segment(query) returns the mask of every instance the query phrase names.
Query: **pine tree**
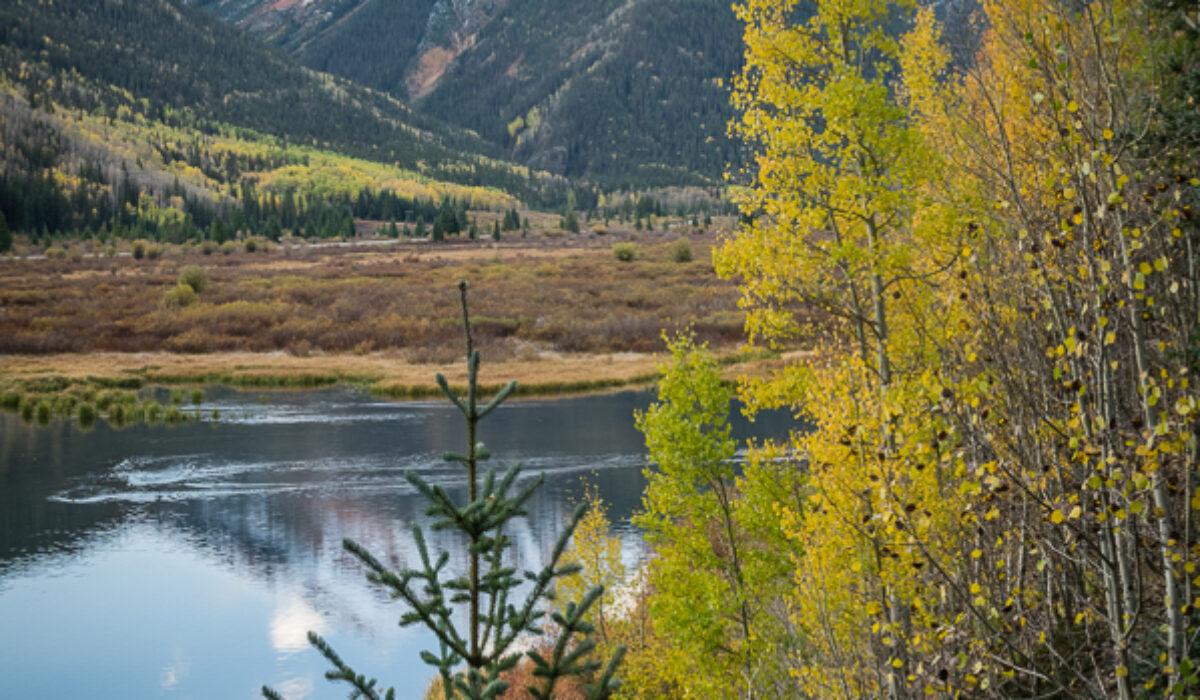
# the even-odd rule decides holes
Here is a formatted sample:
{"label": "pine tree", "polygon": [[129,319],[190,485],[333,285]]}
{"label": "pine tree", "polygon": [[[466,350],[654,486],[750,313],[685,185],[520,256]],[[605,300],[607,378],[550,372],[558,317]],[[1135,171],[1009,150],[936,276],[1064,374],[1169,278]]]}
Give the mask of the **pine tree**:
{"label": "pine tree", "polygon": [[0,253],[8,252],[12,246],[12,234],[8,227],[7,222],[2,212],[0,212]]}
{"label": "pine tree", "polygon": [[[369,569],[367,578],[407,604],[410,610],[401,616],[400,626],[423,624],[439,639],[439,652],[422,651],[422,659],[439,670],[446,700],[460,698],[479,700],[499,698],[509,686],[500,676],[516,666],[522,654],[513,648],[522,636],[543,634],[543,621],[553,602],[556,581],[580,572],[580,565],[562,562],[565,549],[586,508],[584,504],[577,507],[554,547],[546,565],[538,572],[527,571],[522,578],[505,560],[505,552],[513,543],[504,529],[514,518],[528,514],[524,506],[544,481],[544,475],[532,480],[514,495],[509,494],[522,470],[517,464],[498,477],[496,468],[489,468],[480,483],[479,464],[490,459],[490,452],[477,438],[478,423],[506,400],[517,387],[514,379],[481,408],[478,404],[479,351],[474,348],[467,304],[467,283],[458,281],[465,329],[468,378],[465,397],[452,390],[441,373],[435,377],[444,394],[466,419],[467,449],[466,454],[445,453],[443,459],[465,469],[469,493],[467,503],[459,506],[442,486],[431,485],[411,470],[404,477],[431,503],[426,513],[434,519],[433,529],[457,529],[469,539],[469,571],[464,577],[445,572],[451,554],[442,552],[431,558],[421,526],[413,524],[413,534],[421,562],[420,568],[390,571],[360,544],[345,538],[342,545]],[[599,674],[587,689],[588,699],[610,698],[621,684],[614,674],[624,654],[624,647],[618,647],[606,665],[593,657],[595,627],[585,618],[603,593],[603,586],[595,586],[578,601],[548,614],[560,631],[548,660],[535,651],[526,652],[541,683],[526,688],[536,699],[552,699],[558,679]],[[384,689],[346,664],[320,635],[309,631],[309,640],[336,668],[326,674],[330,680],[348,682],[354,689],[350,697],[394,698],[395,688]],[[460,631],[455,605],[466,604],[466,631]],[[511,603],[524,580],[530,588],[517,606]],[[263,697],[279,700],[282,696],[264,685]]]}

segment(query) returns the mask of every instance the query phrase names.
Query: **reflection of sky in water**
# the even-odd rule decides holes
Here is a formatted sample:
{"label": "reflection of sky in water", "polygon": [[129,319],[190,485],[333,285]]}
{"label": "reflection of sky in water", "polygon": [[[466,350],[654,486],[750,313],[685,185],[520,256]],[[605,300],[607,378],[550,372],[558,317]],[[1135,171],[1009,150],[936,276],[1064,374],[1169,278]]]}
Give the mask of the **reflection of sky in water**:
{"label": "reflection of sky in water", "polygon": [[[423,630],[396,626],[404,607],[367,583],[361,565],[341,548],[342,536],[357,540],[392,567],[417,563],[410,526],[425,522],[425,505],[402,475],[409,468],[463,497],[463,470],[440,460],[442,451],[462,449],[462,418],[445,404],[385,404],[339,388],[317,392],[258,395],[214,389],[198,409],[204,420],[173,428],[139,426],[116,432],[104,424],[85,434],[69,423],[38,430],[0,413],[0,673],[4,697],[185,698],[255,697],[265,681],[292,699],[343,696],[346,691],[323,680],[327,664],[307,643],[307,631],[317,630],[360,672],[397,686],[399,698],[418,698],[434,674],[416,655],[433,641]],[[629,564],[638,559],[643,544],[627,520],[640,501],[643,445],[632,424],[632,410],[648,405],[646,394],[629,393],[556,402],[512,402],[485,420],[482,435],[502,469],[517,461],[525,466],[524,478],[545,474],[547,482],[528,503],[529,517],[512,523],[515,565],[529,570],[540,566],[586,482],[595,484],[608,503]],[[465,571],[462,541],[452,532],[426,532],[431,549],[452,551],[451,570]],[[792,424],[779,418],[756,433],[777,434]],[[223,418],[210,421],[214,407]]]}

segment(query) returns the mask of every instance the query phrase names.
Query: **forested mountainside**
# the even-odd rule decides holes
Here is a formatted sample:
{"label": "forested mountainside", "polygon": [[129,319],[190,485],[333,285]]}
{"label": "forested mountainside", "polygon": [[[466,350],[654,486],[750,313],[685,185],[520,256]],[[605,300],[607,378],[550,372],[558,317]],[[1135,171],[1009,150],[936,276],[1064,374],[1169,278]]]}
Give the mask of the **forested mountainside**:
{"label": "forested mountainside", "polygon": [[[567,201],[568,184],[562,177],[536,173],[493,156],[500,151],[476,136],[413,111],[393,97],[302,67],[276,50],[197,9],[168,0],[138,2],[59,0],[53,3],[17,0],[0,6],[0,235],[0,253],[11,244],[10,229],[42,244],[63,235],[144,237],[175,241],[204,237],[222,239],[240,231],[277,237],[283,232],[323,236],[353,233],[352,216],[406,221],[463,206],[509,208],[518,198],[534,206],[555,206]],[[594,201],[584,190],[580,201]]]}
{"label": "forested mountainside", "polygon": [[[738,147],[725,131],[732,115],[724,83],[740,69],[742,57],[741,27],[726,0],[330,0],[283,2],[276,0],[190,0],[284,50],[308,67],[338,75],[409,101],[414,109],[471,130],[518,162],[574,178],[586,178],[603,186],[641,187],[711,183],[740,162]],[[974,36],[966,23],[978,0],[926,0],[937,8],[952,37]],[[800,3],[797,16],[808,16],[812,3]]]}
{"label": "forested mountainside", "polygon": [[501,151],[469,133],[412,110],[393,97],[306,69],[263,43],[197,9],[169,0],[137,2],[61,0],[51,3],[18,0],[0,5],[0,75],[32,104],[51,104],[111,116],[137,115],[141,119],[211,133],[221,125],[250,129],[292,144],[315,146],[420,172],[434,179],[469,185],[494,185],[534,203],[542,200],[541,184],[526,171],[496,159]]}
{"label": "forested mountainside", "polygon": [[726,1],[704,0],[334,0],[288,3],[260,0],[192,0],[290,53],[304,64],[410,100],[414,109],[473,131],[520,162],[536,168],[614,185],[637,186],[715,182],[737,156],[725,130],[732,113],[722,81],[733,75],[741,64],[741,32]]}

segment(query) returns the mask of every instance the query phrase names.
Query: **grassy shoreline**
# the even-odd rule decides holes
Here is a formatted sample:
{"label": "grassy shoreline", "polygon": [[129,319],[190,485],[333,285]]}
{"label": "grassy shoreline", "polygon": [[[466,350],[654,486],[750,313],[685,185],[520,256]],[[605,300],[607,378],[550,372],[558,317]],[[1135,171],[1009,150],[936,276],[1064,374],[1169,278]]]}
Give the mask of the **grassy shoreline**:
{"label": "grassy shoreline", "polygon": [[[465,387],[467,377],[461,364],[408,363],[392,353],[325,355],[300,358],[283,353],[220,353],[189,355],[156,352],[0,356],[0,409],[17,413],[28,422],[48,423],[52,418],[76,419],[86,428],[99,419],[119,427],[144,421],[172,423],[191,419],[185,398],[198,405],[202,387],[217,385],[260,390],[301,390],[343,385],[358,386],[385,400],[415,400],[441,395],[434,376],[441,372],[453,388]],[[518,381],[517,396],[566,396],[651,386],[658,376],[658,365],[666,358],[660,353],[547,354],[521,359],[482,364],[480,388],[492,394],[513,378]],[[739,375],[762,375],[779,366],[785,358],[761,353],[722,352],[723,379],[734,382]],[[172,388],[173,405],[160,406],[144,391],[153,387]]]}

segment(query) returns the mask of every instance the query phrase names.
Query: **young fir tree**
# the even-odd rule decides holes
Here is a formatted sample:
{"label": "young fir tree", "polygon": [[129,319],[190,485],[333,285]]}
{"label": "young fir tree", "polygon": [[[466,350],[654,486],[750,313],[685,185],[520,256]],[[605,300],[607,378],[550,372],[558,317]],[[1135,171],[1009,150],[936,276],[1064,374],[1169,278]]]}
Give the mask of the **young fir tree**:
{"label": "young fir tree", "polygon": [[[346,538],[342,545],[368,568],[367,578],[407,604],[410,610],[400,617],[400,626],[423,624],[438,638],[438,652],[421,651],[421,658],[440,672],[445,699],[495,700],[509,687],[501,675],[516,666],[522,654],[516,648],[519,637],[543,634],[543,619],[548,615],[560,631],[548,659],[535,651],[524,652],[533,663],[536,683],[526,689],[538,700],[553,698],[557,680],[568,677],[595,676],[593,683],[586,686],[587,698],[598,700],[611,697],[621,683],[614,675],[626,649],[618,647],[606,665],[594,657],[594,625],[586,619],[603,592],[603,586],[595,586],[578,602],[554,608],[554,584],[581,571],[581,566],[562,559],[572,534],[584,515],[585,505],[577,507],[556,543],[546,565],[539,572],[525,571],[526,591],[516,569],[506,562],[505,552],[514,544],[504,530],[512,519],[528,514],[524,505],[545,480],[541,475],[511,494],[522,467],[513,464],[501,477],[492,467],[479,480],[480,463],[490,459],[490,452],[477,438],[478,423],[502,403],[517,387],[514,379],[483,406],[479,406],[477,378],[481,356],[473,345],[467,302],[467,283],[459,281],[466,338],[468,378],[465,397],[452,390],[442,374],[435,376],[440,388],[466,418],[467,453],[446,453],[442,459],[465,469],[469,493],[466,503],[459,505],[442,486],[431,485],[411,470],[404,477],[430,502],[426,514],[433,518],[433,529],[456,529],[468,539],[468,573],[459,576],[445,571],[451,556],[447,551],[431,557],[420,525],[412,525],[420,561],[420,568],[391,571],[358,543]],[[394,699],[395,688],[383,688],[345,663],[321,636],[309,631],[309,640],[335,667],[325,675],[331,681],[345,681],[353,687],[351,697]],[[457,606],[466,606],[466,630],[460,630]],[[261,691],[267,699],[283,700],[277,692],[265,685]]]}

